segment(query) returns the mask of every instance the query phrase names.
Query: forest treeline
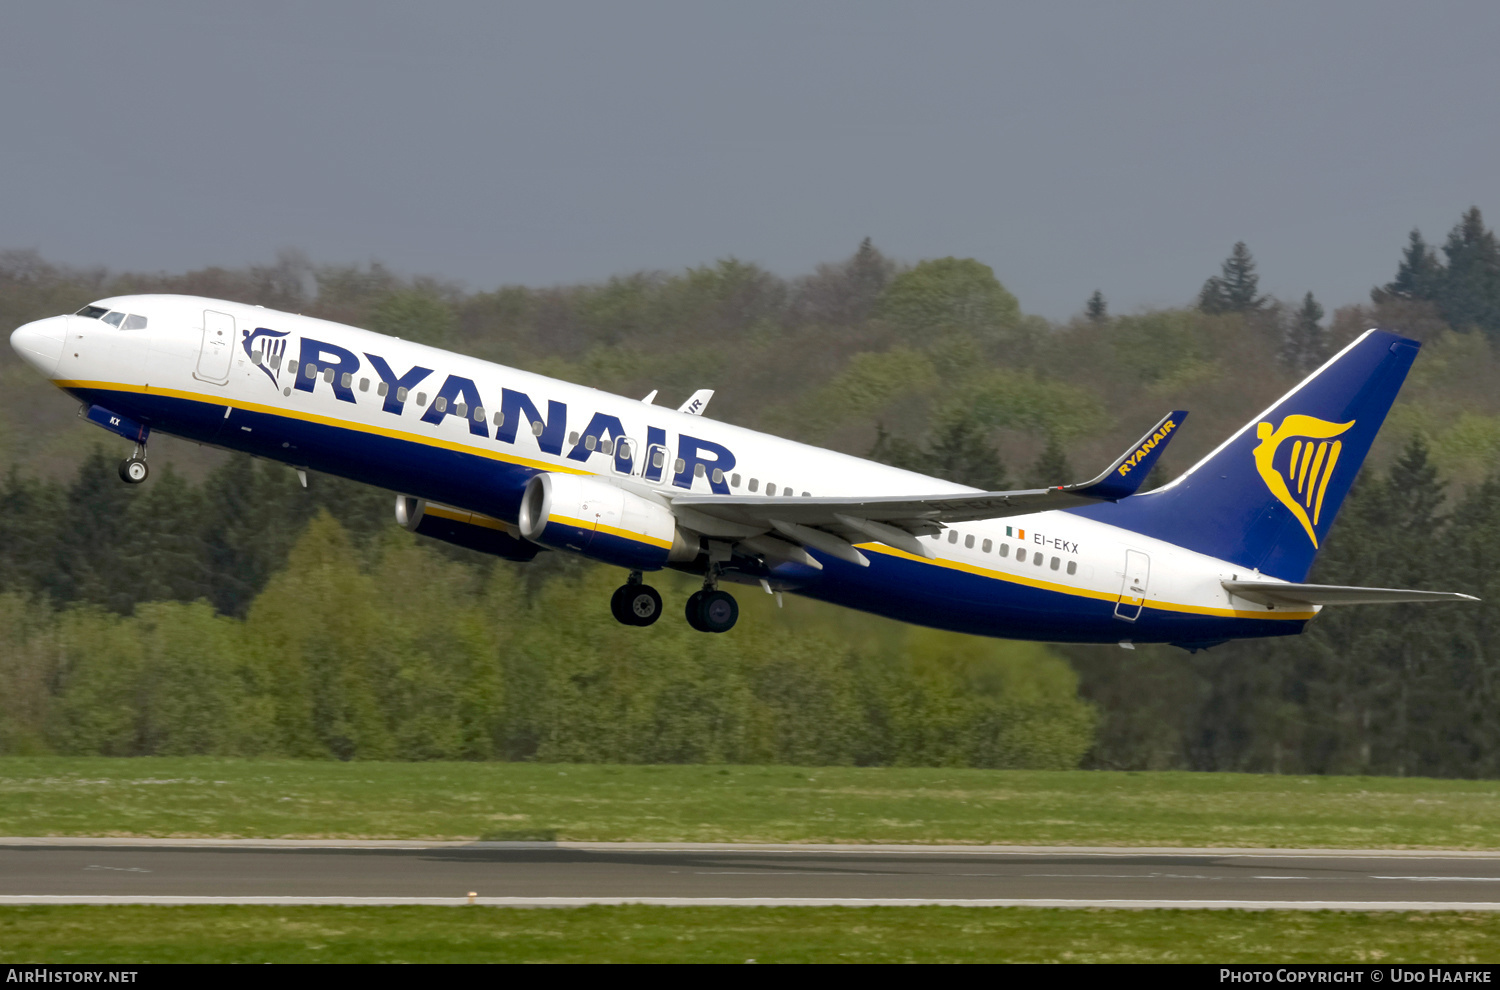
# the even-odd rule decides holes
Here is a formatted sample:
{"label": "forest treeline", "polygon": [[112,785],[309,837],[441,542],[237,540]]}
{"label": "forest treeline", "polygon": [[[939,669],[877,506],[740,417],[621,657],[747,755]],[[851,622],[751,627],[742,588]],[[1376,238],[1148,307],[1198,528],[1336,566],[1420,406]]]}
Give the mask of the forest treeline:
{"label": "forest treeline", "polygon": [[[161,442],[151,483],[120,486],[111,466],[122,452],[4,349],[0,363],[0,457],[6,465],[0,521],[0,749],[75,752],[257,752],[346,757],[561,759],[735,759],[1497,775],[1500,740],[1491,728],[1497,661],[1495,605],[1330,609],[1300,639],[1230,644],[1193,655],[1171,649],[1045,648],[929,633],[818,605],[792,602],[725,637],[692,637],[665,620],[648,633],[612,628],[605,602],[618,574],[547,554],[520,568],[435,545],[393,529],[390,494],[315,475],[305,490],[287,468]],[[1423,352],[1317,564],[1312,581],[1457,589],[1490,598],[1490,557],[1500,557],[1500,249],[1477,209],[1465,213],[1436,252],[1415,232],[1367,303],[1326,314],[1311,291],[1286,302],[1261,293],[1251,250],[1238,243],[1188,307],[1114,315],[1098,292],[1065,324],[1029,316],[989,268],[969,258],[898,264],[866,240],[850,258],[789,280],[733,258],[679,273],[644,272],[589,285],[470,292],[438,280],[401,278],[378,265],[325,266],[288,251],[269,266],[159,276],[67,269],[27,252],[0,253],[0,321],[11,326],[116,293],[158,291],[225,297],[361,325],[625,394],[716,387],[712,416],[985,487],[1079,480],[1171,407],[1193,412],[1157,480],[1192,462],[1368,325],[1390,326],[1423,340]],[[307,602],[339,600],[390,631],[373,639],[330,612],[321,621],[344,630],[312,649],[317,619],[298,618],[296,648],[276,630],[291,620],[291,587]],[[393,567],[440,578],[468,639],[443,634],[405,604],[422,589],[391,577]],[[306,585],[308,554],[331,555],[321,591]],[[234,716],[189,718],[193,685],[202,686],[205,709]],[[197,635],[202,678],[188,676]]]}

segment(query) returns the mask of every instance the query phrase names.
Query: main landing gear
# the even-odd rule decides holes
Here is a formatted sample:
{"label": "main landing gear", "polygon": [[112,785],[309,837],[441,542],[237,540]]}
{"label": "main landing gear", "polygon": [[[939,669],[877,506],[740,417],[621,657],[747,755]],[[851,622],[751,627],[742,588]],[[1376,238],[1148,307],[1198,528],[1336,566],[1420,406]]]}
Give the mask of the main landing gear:
{"label": "main landing gear", "polygon": [[118,472],[121,479],[128,484],[139,484],[145,481],[150,473],[146,460],[146,445],[138,443],[133,454],[119,463]]}
{"label": "main landing gear", "polygon": [[711,567],[702,589],[689,597],[685,609],[687,621],[692,628],[701,632],[720,633],[727,632],[737,623],[738,607],[736,600],[728,593],[717,589],[717,570]]}
{"label": "main landing gear", "polygon": [[[686,618],[691,627],[701,632],[722,633],[734,627],[738,617],[738,605],[733,596],[716,588],[716,575],[711,574],[702,589],[690,596],[686,604]],[[622,624],[634,626],[649,626],[659,618],[662,611],[662,598],[655,589],[643,583],[641,572],[633,571],[626,584],[614,591],[610,605],[613,616]]]}
{"label": "main landing gear", "polygon": [[632,571],[626,584],[617,589],[611,598],[611,611],[615,618],[623,624],[637,626],[649,626],[657,620],[662,612],[663,602],[659,593],[653,588],[642,583],[641,571]]}

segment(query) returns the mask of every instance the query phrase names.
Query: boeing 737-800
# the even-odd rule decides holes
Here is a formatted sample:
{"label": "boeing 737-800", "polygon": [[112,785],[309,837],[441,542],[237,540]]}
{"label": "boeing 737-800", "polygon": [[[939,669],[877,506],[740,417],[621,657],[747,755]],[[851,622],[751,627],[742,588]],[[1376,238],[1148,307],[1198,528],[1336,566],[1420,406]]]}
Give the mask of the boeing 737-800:
{"label": "boeing 737-800", "polygon": [[222,300],[171,295],[114,297],[15,329],[11,344],[26,361],[81,404],[80,415],[136,444],[119,471],[129,484],[146,480],[148,435],[161,433],[331,474],[397,491],[396,518],[410,530],[513,560],[529,560],[543,549],[582,555],[630,572],[610,604],[619,622],[649,627],[664,606],[643,575],[669,566],[703,577],[703,588],[686,601],[687,622],[705,632],[727,632],[739,610],[724,582],[798,594],[919,624],[981,635],[1057,642],[1168,643],[1194,649],[1238,638],[1297,634],[1324,605],[1474,599],[1455,593],[1306,584],[1314,558],[1420,346],[1388,330],[1369,330],[1177,479],[1151,492],[1137,492],[1187,413],[1170,412],[1093,481],[1034,490],[986,492],[704,418],[706,390],[675,410],[573,384],[349,326]]}

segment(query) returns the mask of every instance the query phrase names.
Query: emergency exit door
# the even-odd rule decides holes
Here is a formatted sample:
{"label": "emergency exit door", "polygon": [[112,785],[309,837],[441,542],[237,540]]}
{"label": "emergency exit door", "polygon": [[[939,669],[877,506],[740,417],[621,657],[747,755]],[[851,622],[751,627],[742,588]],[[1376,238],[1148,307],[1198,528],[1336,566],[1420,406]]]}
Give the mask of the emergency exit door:
{"label": "emergency exit door", "polygon": [[200,353],[194,377],[217,384],[224,384],[229,377],[235,334],[235,319],[230,315],[213,311],[203,311],[203,333]]}
{"label": "emergency exit door", "polygon": [[1123,582],[1114,615],[1123,620],[1133,622],[1139,617],[1144,603],[1149,575],[1149,556],[1145,553],[1133,550],[1127,550]]}

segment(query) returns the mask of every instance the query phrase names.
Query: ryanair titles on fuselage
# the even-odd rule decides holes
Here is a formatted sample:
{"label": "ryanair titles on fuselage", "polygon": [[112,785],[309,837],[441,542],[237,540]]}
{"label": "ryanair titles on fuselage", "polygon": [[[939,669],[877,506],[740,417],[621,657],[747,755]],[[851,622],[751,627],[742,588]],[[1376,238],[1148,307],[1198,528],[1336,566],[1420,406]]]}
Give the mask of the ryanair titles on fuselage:
{"label": "ryanair titles on fuselage", "polygon": [[[450,374],[445,377],[419,419],[436,426],[449,415],[465,420],[472,435],[490,438],[508,444],[515,444],[518,430],[523,424],[533,433],[542,452],[563,457],[568,413],[566,403],[548,399],[546,415],[526,392],[502,387],[498,410],[486,403],[473,379]],[[689,490],[699,469],[715,494],[729,495],[728,474],[736,465],[736,457],[725,445],[679,433],[677,454],[670,465],[651,456],[651,451],[666,451],[667,431],[648,425],[644,445],[645,462],[641,477],[647,482],[662,482],[670,467],[672,485]],[[329,384],[337,401],[356,403],[353,380],[365,365],[357,354],[336,344],[303,337],[291,387],[313,394],[320,379]],[[566,455],[566,459],[585,463],[608,440],[614,448],[614,461],[621,473],[629,473],[642,450],[634,446],[640,438],[629,437],[619,417],[596,411]],[[409,395],[419,384],[435,381],[434,370],[417,365],[399,374],[381,355],[365,352],[369,368],[385,386],[381,410],[396,416],[402,415]],[[266,368],[262,354],[251,346],[282,335],[266,328],[244,332],[242,346],[248,356],[268,374],[274,384],[279,381],[279,368]],[[632,441],[622,448],[621,439]]]}

